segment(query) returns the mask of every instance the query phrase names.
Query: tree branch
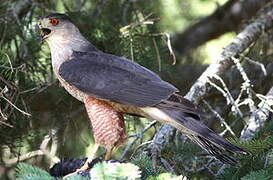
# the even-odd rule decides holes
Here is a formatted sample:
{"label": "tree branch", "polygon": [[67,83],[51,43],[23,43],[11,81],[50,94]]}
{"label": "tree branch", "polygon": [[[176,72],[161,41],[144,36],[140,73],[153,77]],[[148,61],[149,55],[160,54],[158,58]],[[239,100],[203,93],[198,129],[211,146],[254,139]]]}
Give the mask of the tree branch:
{"label": "tree branch", "polygon": [[188,28],[182,33],[175,35],[172,43],[175,50],[181,55],[185,54],[190,50],[195,48],[212,39],[214,39],[227,32],[234,31],[239,29],[243,21],[247,21],[256,14],[258,10],[271,0],[246,0],[242,1],[234,0],[229,0],[227,3],[217,9],[213,14],[202,19],[197,23],[193,25]]}
{"label": "tree branch", "polygon": [[[50,158],[52,163],[55,163],[59,161],[59,159],[56,155],[56,147],[52,147],[55,146],[57,146],[57,140],[56,138],[52,138],[51,135],[46,135],[43,140],[41,144],[39,149],[35,150],[32,151],[14,158],[5,160],[4,161],[5,166],[9,167],[10,166],[14,165],[16,163],[21,162],[34,157],[37,156],[41,156],[45,155],[49,158]],[[49,151],[48,152],[47,147],[48,146],[51,139],[52,141],[51,147],[53,151]],[[57,132],[53,131],[54,134]]]}
{"label": "tree branch", "polygon": [[271,88],[268,92],[265,97],[262,97],[262,100],[260,104],[258,105],[260,108],[256,110],[251,114],[250,118],[247,122],[247,124],[241,133],[241,135],[240,139],[243,140],[251,140],[255,134],[260,128],[264,127],[265,122],[270,116],[270,111],[272,114],[273,110],[272,111],[273,103],[273,87],[271,87]]}

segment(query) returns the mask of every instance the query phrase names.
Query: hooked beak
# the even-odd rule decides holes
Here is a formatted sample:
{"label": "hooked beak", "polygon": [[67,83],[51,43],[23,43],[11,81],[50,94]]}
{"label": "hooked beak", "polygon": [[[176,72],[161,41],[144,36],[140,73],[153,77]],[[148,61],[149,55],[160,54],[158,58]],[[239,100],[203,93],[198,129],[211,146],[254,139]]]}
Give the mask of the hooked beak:
{"label": "hooked beak", "polygon": [[48,39],[48,37],[51,32],[51,30],[50,29],[43,26],[43,24],[42,20],[39,20],[38,24],[36,25],[36,29],[37,29],[39,33],[41,38],[43,39],[41,40],[45,40],[47,37]]}

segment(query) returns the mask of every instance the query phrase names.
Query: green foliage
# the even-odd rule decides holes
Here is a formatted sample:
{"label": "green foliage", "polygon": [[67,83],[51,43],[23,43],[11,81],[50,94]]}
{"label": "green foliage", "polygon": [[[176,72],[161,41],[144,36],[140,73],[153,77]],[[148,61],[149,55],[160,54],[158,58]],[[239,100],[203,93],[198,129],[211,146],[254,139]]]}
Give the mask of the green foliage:
{"label": "green foliage", "polygon": [[262,180],[269,180],[273,178],[273,177],[272,168],[270,172],[270,170],[261,170],[252,172],[240,179],[243,180],[259,180],[257,179]]}
{"label": "green foliage", "polygon": [[170,173],[163,173],[155,177],[148,177],[147,180],[183,180],[183,176],[181,175],[182,176],[177,176]]}
{"label": "green foliage", "polygon": [[[106,180],[136,180],[140,179],[141,175],[141,173],[139,169],[140,168],[135,165],[130,163],[108,162],[102,162],[98,163],[91,169],[90,174],[90,178],[85,177],[78,175],[70,176],[64,179],[71,180],[85,180],[89,179]],[[25,163],[19,163],[17,167],[17,176],[16,180],[35,180],[39,179],[46,180],[54,180],[55,178],[51,176],[50,175],[49,173],[39,168],[29,165]],[[146,178],[142,176],[142,179],[153,180],[181,180],[183,176],[179,176],[173,175],[169,173],[163,173],[156,176],[150,176]]]}
{"label": "green foliage", "polygon": [[[162,155],[167,161],[172,163],[173,168],[176,170],[177,174],[182,174],[192,178],[198,176],[199,176],[200,173],[196,170],[202,167],[206,162],[206,158],[201,158],[197,159],[196,157],[202,157],[203,153],[203,152],[200,147],[195,144],[191,142],[185,142],[181,143],[179,142],[175,145],[173,145],[168,147],[163,150]],[[191,171],[191,173],[188,172],[189,168]],[[207,176],[211,174],[206,174],[206,176]]]}
{"label": "green foliage", "polygon": [[[98,163],[94,166],[90,172],[90,178],[90,179],[111,180],[119,180],[123,179],[125,180],[127,179],[136,180],[141,177],[140,176],[140,172],[138,167],[130,163],[113,163],[101,162],[103,163]],[[39,168],[35,167],[32,166],[25,163],[19,163],[17,167],[17,176],[16,180],[35,180],[39,179],[48,180],[55,180],[55,178],[53,177],[47,172]],[[78,175],[74,175],[64,179],[71,180],[87,180],[88,178]]]}
{"label": "green foliage", "polygon": [[63,178],[63,179],[68,180],[89,180],[89,178],[81,176],[82,175],[75,175],[67,178]]}
{"label": "green foliage", "polygon": [[135,165],[130,163],[121,163],[115,162],[117,163],[105,162],[100,162],[102,163],[97,163],[92,169],[90,173],[90,179],[94,179],[113,180],[130,179],[134,180],[139,179],[141,175],[140,174],[139,168]]}
{"label": "green foliage", "polygon": [[240,166],[236,167],[232,167],[226,168],[222,175],[222,179],[238,179],[243,178],[244,180],[249,179],[272,179],[273,175],[273,158],[272,154],[273,150],[273,134],[272,130],[273,124],[272,122],[265,124],[265,128],[261,129],[255,136],[253,140],[246,142],[235,142],[241,147],[247,150],[251,154],[247,155],[242,155],[237,158],[240,160]]}
{"label": "green foliage", "polygon": [[154,168],[150,157],[149,157],[144,153],[140,153],[137,157],[133,158],[131,162],[134,164],[136,164],[141,169],[142,173],[142,178],[145,179],[149,176],[155,176],[161,173],[166,172],[163,167],[159,166],[156,166],[156,168]]}
{"label": "green foliage", "polygon": [[25,163],[19,163],[17,167],[17,176],[16,180],[35,180],[39,179],[48,180],[54,180],[54,177],[50,176],[51,175],[47,172],[39,168],[35,167],[32,166]]}

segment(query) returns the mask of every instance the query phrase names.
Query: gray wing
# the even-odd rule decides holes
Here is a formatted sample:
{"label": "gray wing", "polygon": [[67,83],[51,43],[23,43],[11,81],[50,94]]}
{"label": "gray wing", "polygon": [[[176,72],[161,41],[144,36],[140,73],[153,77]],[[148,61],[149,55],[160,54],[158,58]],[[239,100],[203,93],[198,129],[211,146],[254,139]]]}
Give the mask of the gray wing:
{"label": "gray wing", "polygon": [[168,98],[169,96],[178,91],[174,86],[160,79],[160,77],[151,71],[127,59],[96,51],[97,52],[89,52],[83,53],[74,51],[72,59],[61,64],[59,71],[60,76],[66,81],[80,90],[98,98],[102,99],[130,105],[142,107],[155,105]]}

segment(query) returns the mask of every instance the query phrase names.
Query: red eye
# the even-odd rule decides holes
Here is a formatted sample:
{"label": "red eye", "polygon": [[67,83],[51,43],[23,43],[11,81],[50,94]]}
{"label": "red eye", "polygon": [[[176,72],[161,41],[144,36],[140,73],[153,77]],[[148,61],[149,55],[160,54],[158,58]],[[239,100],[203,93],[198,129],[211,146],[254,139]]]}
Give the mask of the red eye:
{"label": "red eye", "polygon": [[53,25],[58,25],[59,24],[59,20],[55,18],[51,18],[53,19],[50,19],[50,23]]}

